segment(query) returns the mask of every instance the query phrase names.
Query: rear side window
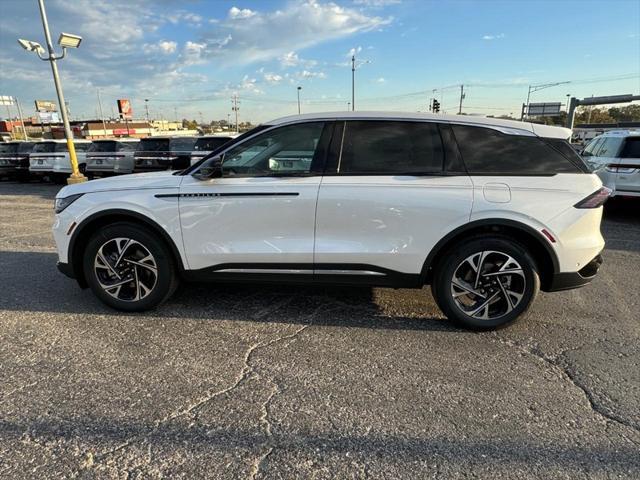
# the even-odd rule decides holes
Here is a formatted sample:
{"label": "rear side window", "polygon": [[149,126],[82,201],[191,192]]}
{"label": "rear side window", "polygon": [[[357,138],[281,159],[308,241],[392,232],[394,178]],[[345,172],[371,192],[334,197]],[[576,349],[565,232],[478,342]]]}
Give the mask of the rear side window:
{"label": "rear side window", "polygon": [[596,151],[604,138],[600,137],[592,140],[587,144],[582,153],[583,156],[594,156]]}
{"label": "rear side window", "polygon": [[29,153],[33,150],[34,144],[29,142],[25,142],[18,145],[18,153]]}
{"label": "rear side window", "polygon": [[595,155],[601,157],[616,157],[619,151],[624,139],[621,137],[605,137],[605,138]]}
{"label": "rear side window", "polygon": [[542,139],[536,136],[509,135],[492,129],[472,126],[452,125],[456,140],[469,174],[490,175],[552,175],[558,173],[579,173],[583,170],[558,151],[550,146]]}
{"label": "rear side window", "polygon": [[345,123],[344,140],[337,170],[340,174],[380,174],[385,175],[442,173],[443,168],[444,155],[441,138],[436,124],[423,122],[381,121],[349,121]]}
{"label": "rear side window", "polygon": [[620,158],[640,158],[640,137],[628,137],[625,142],[625,144],[620,154]]}
{"label": "rear side window", "polygon": [[137,143],[138,142],[118,142],[117,144],[116,151],[133,151],[136,149]]}

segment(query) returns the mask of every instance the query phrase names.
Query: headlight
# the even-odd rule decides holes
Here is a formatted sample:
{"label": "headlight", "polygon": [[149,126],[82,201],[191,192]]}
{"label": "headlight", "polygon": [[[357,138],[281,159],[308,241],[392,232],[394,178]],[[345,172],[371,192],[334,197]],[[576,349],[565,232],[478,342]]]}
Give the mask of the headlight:
{"label": "headlight", "polygon": [[65,209],[84,194],[76,194],[72,195],[62,198],[55,198],[55,204],[54,209],[56,214],[58,214],[65,210]]}

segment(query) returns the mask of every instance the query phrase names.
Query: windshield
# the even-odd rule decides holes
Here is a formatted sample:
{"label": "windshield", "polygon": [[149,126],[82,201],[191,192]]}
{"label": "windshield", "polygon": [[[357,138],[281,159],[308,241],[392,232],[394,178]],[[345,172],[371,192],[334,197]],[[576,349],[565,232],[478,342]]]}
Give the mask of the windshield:
{"label": "windshield", "polygon": [[56,143],[54,142],[44,142],[36,144],[32,152],[35,153],[50,153],[54,152]]}
{"label": "windshield", "polygon": [[89,146],[88,152],[115,152],[117,143],[114,141],[100,141],[98,142],[94,142]]}
{"label": "windshield", "polygon": [[212,138],[201,138],[196,141],[194,149],[196,151],[212,151],[220,147],[229,142],[232,139],[228,137],[216,137]]}
{"label": "windshield", "polygon": [[142,139],[136,151],[157,152],[164,152],[169,151],[169,139]]}
{"label": "windshield", "polygon": [[16,153],[18,150],[18,144],[0,144],[0,153]]}

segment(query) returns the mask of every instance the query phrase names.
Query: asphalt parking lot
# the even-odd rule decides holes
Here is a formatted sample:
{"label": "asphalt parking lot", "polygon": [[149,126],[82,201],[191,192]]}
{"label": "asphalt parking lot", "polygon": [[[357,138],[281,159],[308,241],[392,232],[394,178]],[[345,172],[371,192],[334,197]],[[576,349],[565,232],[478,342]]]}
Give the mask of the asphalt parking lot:
{"label": "asphalt parking lot", "polygon": [[603,229],[608,243],[602,272],[591,285],[576,291],[540,295],[528,318],[497,332],[475,333],[453,328],[436,308],[428,290],[336,289],[255,286],[183,285],[169,302],[153,313],[130,315],[113,312],[56,270],[56,254],[50,229],[53,216],[52,201],[59,186],[0,182],[0,478],[318,478],[640,478],[640,202],[632,200],[608,204]]}

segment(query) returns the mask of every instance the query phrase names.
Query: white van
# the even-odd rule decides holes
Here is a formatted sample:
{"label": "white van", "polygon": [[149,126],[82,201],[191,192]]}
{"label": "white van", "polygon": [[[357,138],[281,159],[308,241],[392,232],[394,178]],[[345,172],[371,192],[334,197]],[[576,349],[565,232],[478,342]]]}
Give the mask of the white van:
{"label": "white van", "polygon": [[[29,172],[34,175],[39,176],[47,176],[57,183],[63,183],[66,178],[72,173],[71,163],[66,140],[46,140],[36,144],[30,156],[30,161]],[[84,173],[86,166],[86,153],[91,143],[89,140],[74,139],[74,144],[79,167],[80,171]]]}

